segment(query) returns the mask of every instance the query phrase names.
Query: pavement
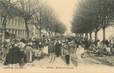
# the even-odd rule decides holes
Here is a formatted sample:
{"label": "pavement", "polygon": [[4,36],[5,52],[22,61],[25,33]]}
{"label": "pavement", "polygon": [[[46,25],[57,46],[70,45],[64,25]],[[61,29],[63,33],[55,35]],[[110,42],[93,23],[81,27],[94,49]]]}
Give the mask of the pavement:
{"label": "pavement", "polygon": [[87,59],[78,60],[78,66],[75,66],[71,61],[71,64],[70,65],[66,65],[64,61],[60,58],[56,58],[54,62],[52,63],[48,62],[50,61],[49,58],[45,58],[40,60],[36,60],[32,63],[29,63],[25,65],[25,67],[21,69],[17,68],[13,69],[4,69],[4,66],[3,68],[1,64],[0,67],[0,71],[4,72],[5,73],[14,73],[12,72],[19,73],[48,73],[46,72],[53,73],[114,73],[114,67],[112,67],[98,63],[99,64],[95,63],[92,63],[96,60],[92,59],[91,58],[91,62],[89,58],[88,57],[88,61]]}

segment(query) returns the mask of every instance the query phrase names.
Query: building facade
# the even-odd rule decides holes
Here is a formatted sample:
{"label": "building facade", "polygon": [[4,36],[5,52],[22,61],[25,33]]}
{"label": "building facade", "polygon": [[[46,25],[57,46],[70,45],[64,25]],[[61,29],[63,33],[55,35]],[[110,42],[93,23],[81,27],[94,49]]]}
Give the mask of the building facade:
{"label": "building facade", "polygon": [[[7,18],[6,27],[6,32],[10,34],[12,34],[17,38],[26,38],[26,31],[25,24],[23,19],[19,17],[16,17],[12,18]],[[3,21],[1,16],[0,19],[0,32],[2,35],[3,28],[2,23]]]}

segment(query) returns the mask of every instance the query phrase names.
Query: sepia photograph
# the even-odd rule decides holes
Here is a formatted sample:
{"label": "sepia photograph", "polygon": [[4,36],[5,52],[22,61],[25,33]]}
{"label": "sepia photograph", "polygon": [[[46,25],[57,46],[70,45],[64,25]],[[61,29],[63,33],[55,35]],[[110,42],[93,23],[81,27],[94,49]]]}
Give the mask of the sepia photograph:
{"label": "sepia photograph", "polygon": [[0,72],[3,73],[114,73],[114,0],[0,0]]}

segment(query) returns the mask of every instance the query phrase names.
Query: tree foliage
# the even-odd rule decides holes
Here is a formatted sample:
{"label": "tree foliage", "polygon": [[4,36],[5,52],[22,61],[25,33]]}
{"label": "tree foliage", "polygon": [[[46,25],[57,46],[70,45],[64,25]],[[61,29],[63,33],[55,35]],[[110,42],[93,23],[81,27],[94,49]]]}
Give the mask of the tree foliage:
{"label": "tree foliage", "polygon": [[74,16],[72,24],[72,32],[77,33],[86,33],[95,31],[99,31],[101,28],[105,28],[111,25],[109,23],[113,18],[114,12],[113,14],[114,8],[114,1],[112,0],[84,0],[84,2],[80,1],[80,3],[79,7],[74,14]]}
{"label": "tree foliage", "polygon": [[64,33],[66,28],[65,27],[65,26],[59,19],[56,15],[52,8],[49,6],[45,4],[46,5],[43,5],[37,9],[39,9],[39,11],[35,16],[34,18],[38,19],[37,20],[37,24],[38,22],[37,26],[41,27],[41,28],[46,30],[48,32],[60,33],[63,34]]}
{"label": "tree foliage", "polygon": [[0,15],[3,16],[13,17],[20,16],[20,9],[19,11],[18,7],[15,6],[15,4],[8,2],[10,1],[4,0],[0,0]]}

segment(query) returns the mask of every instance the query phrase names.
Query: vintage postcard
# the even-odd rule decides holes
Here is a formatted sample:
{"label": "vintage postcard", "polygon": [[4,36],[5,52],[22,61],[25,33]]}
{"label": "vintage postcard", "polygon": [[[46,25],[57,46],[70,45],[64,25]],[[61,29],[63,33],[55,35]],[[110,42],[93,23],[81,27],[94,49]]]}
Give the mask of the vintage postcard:
{"label": "vintage postcard", "polygon": [[114,73],[114,0],[0,0],[0,72],[3,73]]}

